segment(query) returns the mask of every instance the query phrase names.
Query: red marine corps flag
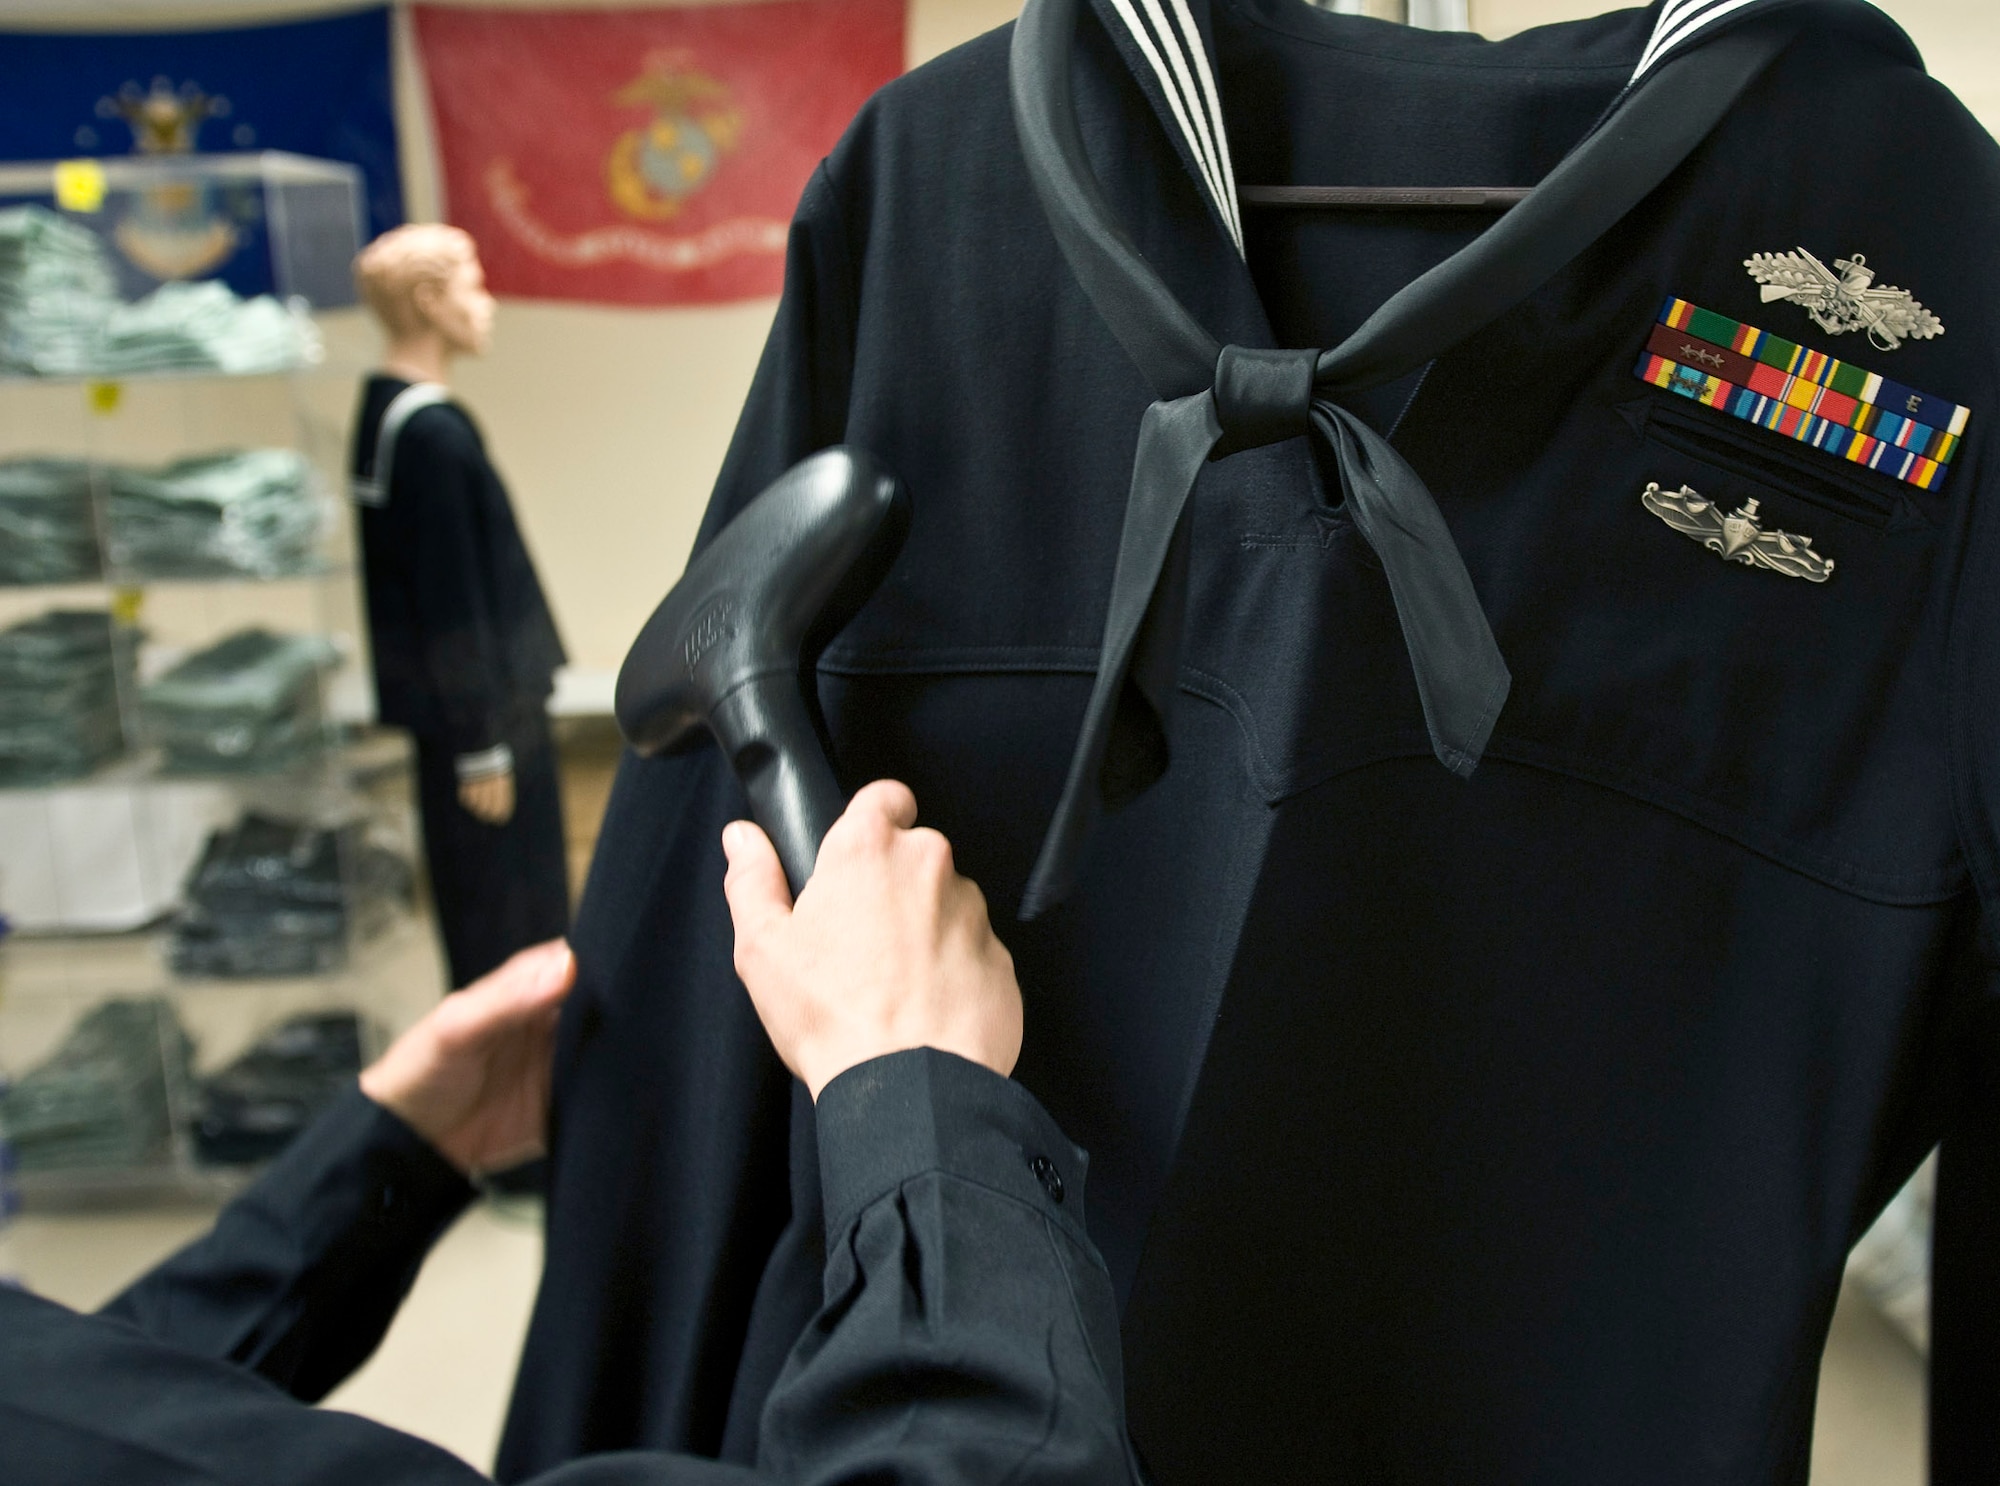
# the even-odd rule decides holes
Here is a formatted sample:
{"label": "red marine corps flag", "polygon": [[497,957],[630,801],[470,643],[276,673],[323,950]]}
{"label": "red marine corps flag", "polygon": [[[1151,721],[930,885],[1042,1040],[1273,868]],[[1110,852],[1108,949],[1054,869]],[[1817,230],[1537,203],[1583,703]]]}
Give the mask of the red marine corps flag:
{"label": "red marine corps flag", "polygon": [[433,111],[446,218],[476,236],[492,289],[512,296],[640,304],[683,304],[740,299],[779,291],[788,221],[811,171],[869,94],[903,69],[905,0],[764,0],[740,3],[587,11],[413,7]]}

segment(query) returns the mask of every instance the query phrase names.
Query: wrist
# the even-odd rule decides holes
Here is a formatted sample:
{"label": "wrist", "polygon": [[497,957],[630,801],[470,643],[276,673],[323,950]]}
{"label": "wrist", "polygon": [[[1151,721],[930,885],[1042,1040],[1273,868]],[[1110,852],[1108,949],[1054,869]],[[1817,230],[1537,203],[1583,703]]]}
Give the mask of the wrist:
{"label": "wrist", "polygon": [[428,1141],[430,1135],[420,1128],[410,1101],[407,1088],[391,1075],[384,1072],[379,1062],[364,1069],[359,1076],[360,1092],[376,1105],[392,1114]]}
{"label": "wrist", "polygon": [[863,1064],[902,1053],[923,1051],[942,1052],[985,1069],[1002,1078],[1010,1078],[1020,1052],[1020,1037],[992,1036],[934,1029],[928,1033],[902,1037],[880,1034],[856,1038],[839,1044],[825,1044],[799,1059],[799,1074],[815,1103],[826,1086]]}
{"label": "wrist", "polygon": [[447,1149],[446,1140],[449,1133],[436,1118],[436,1111],[426,1108],[423,1071],[410,1066],[411,1060],[397,1057],[394,1049],[362,1071],[359,1080],[360,1091],[372,1102],[392,1115],[462,1175],[470,1175],[470,1165]]}

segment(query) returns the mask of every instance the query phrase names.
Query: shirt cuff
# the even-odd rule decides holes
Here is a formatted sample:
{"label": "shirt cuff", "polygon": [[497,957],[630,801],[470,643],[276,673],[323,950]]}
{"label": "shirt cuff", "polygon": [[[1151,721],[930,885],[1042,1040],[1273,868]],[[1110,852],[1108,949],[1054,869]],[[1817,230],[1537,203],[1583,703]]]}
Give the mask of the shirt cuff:
{"label": "shirt cuff", "polygon": [[1085,1244],[1085,1152],[1071,1143],[1036,1099],[1021,1085],[969,1060],[936,1049],[918,1048],[876,1058],[845,1071],[823,1087],[815,1114],[829,1251],[865,1208],[915,1178],[939,1171],[993,1189],[1039,1209]]}
{"label": "shirt cuff", "polygon": [[459,754],[453,759],[456,776],[461,783],[473,781],[511,772],[514,765],[513,753],[507,744],[501,743],[480,751]]}
{"label": "shirt cuff", "polygon": [[378,1248],[425,1247],[478,1196],[474,1186],[427,1141],[392,1112],[367,1097],[356,1084],[349,1087],[282,1154],[251,1189],[258,1207],[290,1215],[307,1247],[316,1250],[339,1240],[358,1223]]}

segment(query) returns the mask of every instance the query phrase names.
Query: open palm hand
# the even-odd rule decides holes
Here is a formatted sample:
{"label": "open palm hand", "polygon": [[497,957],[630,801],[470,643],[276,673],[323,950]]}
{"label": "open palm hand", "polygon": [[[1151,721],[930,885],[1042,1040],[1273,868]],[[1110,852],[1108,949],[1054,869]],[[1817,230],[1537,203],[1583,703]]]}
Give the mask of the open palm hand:
{"label": "open palm hand", "polygon": [[554,1032],[561,1004],[575,980],[575,960],[566,942],[557,940],[520,952],[496,970],[442,1002],[406,1032],[360,1077],[363,1092],[404,1120],[459,1169],[468,1173],[499,1170],[542,1154],[546,1135]]}

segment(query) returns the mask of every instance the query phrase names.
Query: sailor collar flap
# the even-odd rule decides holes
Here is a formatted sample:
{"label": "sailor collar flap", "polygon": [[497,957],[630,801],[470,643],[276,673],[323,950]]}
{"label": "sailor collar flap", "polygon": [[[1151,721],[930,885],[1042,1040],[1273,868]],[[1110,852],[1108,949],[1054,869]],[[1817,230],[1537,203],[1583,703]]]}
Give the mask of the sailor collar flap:
{"label": "sailor collar flap", "polygon": [[[1224,120],[1213,31],[1212,0],[1091,0],[1091,5],[1159,120],[1182,164],[1201,190],[1218,226],[1240,255],[1243,250],[1242,222],[1230,140]],[[1865,0],[1653,0],[1647,38],[1626,86],[1607,117],[1666,61],[1743,25],[1786,11],[1809,11],[1800,22],[1818,29],[1844,29],[1862,42],[1921,67],[1921,56],[1896,23]]]}
{"label": "sailor collar flap", "polygon": [[[1533,293],[1644,199],[1691,153],[1804,25],[1826,16],[1887,32],[1886,47],[1909,45],[1872,7],[1844,0],[1665,0],[1630,83],[1588,136],[1519,205],[1465,248],[1395,293],[1340,345],[1327,350],[1262,351],[1220,344],[1183,306],[1113,215],[1084,149],[1071,90],[1071,55],[1084,0],[1027,0],[1012,39],[1010,81],[1016,127],[1029,175],[1063,255],[1086,294],[1159,398],[1143,417],[1094,684],[1062,793],[1022,903],[1031,919],[1070,891],[1098,811],[1123,805],[1167,769],[1167,715],[1179,668],[1189,566],[1188,499],[1205,461],[1311,432],[1330,448],[1354,524],[1380,560],[1396,609],[1434,754],[1461,778],[1476,768],[1511,684],[1461,556],[1429,490],[1388,441],[1332,398],[1414,372]],[[1203,0],[1093,0],[1140,80],[1238,251],[1242,241]]]}

